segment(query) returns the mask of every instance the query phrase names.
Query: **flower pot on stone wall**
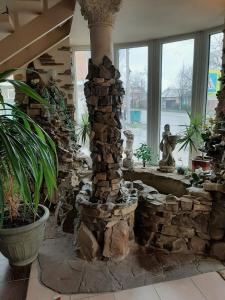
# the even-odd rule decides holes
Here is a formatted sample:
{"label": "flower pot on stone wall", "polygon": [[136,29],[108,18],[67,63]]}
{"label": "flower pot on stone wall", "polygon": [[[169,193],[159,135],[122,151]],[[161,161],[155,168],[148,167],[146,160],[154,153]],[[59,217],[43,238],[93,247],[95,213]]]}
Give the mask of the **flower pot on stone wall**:
{"label": "flower pot on stone wall", "polygon": [[204,157],[203,159],[201,156],[197,156],[193,159],[192,160],[192,170],[194,171],[199,168],[202,168],[204,172],[209,170],[211,166],[211,162],[210,158]]}
{"label": "flower pot on stone wall", "polygon": [[44,237],[45,224],[49,216],[49,209],[42,205],[38,205],[42,210],[43,214],[38,220],[31,224],[15,228],[6,228],[0,229],[0,250],[4,256],[8,259],[11,265],[20,266],[28,265],[36,259],[38,255],[39,249]]}

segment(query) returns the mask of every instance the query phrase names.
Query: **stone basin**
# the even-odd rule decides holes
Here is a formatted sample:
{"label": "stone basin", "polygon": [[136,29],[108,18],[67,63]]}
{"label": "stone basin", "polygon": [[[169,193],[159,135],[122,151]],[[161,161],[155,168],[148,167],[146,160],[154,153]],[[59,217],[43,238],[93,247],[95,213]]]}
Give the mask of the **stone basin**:
{"label": "stone basin", "polygon": [[134,170],[123,169],[123,175],[125,180],[131,181],[140,180],[145,184],[153,187],[163,194],[172,194],[178,197],[182,196],[186,193],[186,189],[190,186],[190,181],[183,176],[184,175],[179,175],[175,173],[163,173],[158,171],[153,167],[149,167],[143,168],[138,165],[134,169]]}
{"label": "stone basin", "polygon": [[85,191],[81,191],[77,196],[76,205],[79,212],[79,224],[77,230],[76,247],[79,251],[82,257],[87,260],[104,259],[108,259],[116,261],[119,261],[125,258],[129,254],[130,245],[134,239],[133,226],[134,228],[134,213],[137,206],[137,197],[131,197],[129,201],[124,203],[104,203],[106,204],[91,203],[89,197]]}

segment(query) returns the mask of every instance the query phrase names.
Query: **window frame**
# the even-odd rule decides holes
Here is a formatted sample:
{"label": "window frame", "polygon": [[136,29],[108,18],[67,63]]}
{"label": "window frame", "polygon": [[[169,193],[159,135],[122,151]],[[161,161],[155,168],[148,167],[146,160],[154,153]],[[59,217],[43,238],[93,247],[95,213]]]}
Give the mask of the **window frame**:
{"label": "window frame", "polygon": [[118,69],[119,63],[119,49],[140,47],[144,46],[148,46],[148,83],[147,106],[147,144],[152,148],[153,152],[159,155],[160,125],[161,127],[161,94],[162,72],[162,46],[166,43],[182,41],[190,39],[194,40],[193,74],[192,96],[191,115],[194,117],[201,115],[205,116],[206,114],[207,95],[208,83],[208,70],[210,50],[210,36],[216,33],[223,32],[223,26],[216,27],[201,31],[185,34],[139,42],[131,43],[122,43],[114,45],[114,57],[115,65]]}
{"label": "window frame", "polygon": [[[166,43],[182,41],[190,39],[194,40],[193,74],[192,96],[191,113],[193,117],[201,115],[205,116],[206,114],[207,95],[208,85],[208,72],[210,49],[210,35],[223,32],[223,25],[201,31],[156,39],[154,39],[138,42],[114,44],[114,63],[117,68],[119,67],[119,49],[133,48],[138,47],[148,47],[148,82],[147,105],[147,143],[158,156],[159,154],[160,129],[161,123],[161,98],[162,64],[162,46]],[[90,46],[76,46],[72,48],[73,53],[72,64],[75,71],[75,51],[83,51],[90,50]],[[76,93],[76,89],[74,89],[74,94],[75,104],[76,106],[78,101]],[[74,71],[74,83],[76,80],[76,75]]]}

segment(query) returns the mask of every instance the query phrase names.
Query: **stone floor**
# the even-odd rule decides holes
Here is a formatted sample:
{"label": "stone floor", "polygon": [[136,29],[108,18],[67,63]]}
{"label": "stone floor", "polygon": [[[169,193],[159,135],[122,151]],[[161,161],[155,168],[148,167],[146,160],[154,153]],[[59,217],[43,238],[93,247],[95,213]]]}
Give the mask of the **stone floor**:
{"label": "stone floor", "polygon": [[126,259],[119,263],[115,263],[107,261],[88,262],[79,258],[75,255],[73,243],[73,234],[58,233],[54,238],[49,237],[44,242],[39,254],[40,271],[40,279],[43,284],[56,292],[63,294],[98,293],[103,293],[135,288],[166,281],[188,277],[208,272],[218,271],[224,269],[224,265],[220,262],[212,258],[208,258],[192,255],[170,254],[165,254],[161,252],[148,252],[141,248],[135,248]]}
{"label": "stone floor", "polygon": [[[65,295],[59,294],[42,285],[38,279],[39,274],[38,270],[39,266],[37,261],[32,265],[26,300],[79,300],[83,299],[90,300],[225,300],[225,282],[222,276],[216,272],[205,273],[182,279],[155,284],[133,289],[131,289],[114,293],[100,294],[87,294]],[[0,298],[1,300],[16,300],[21,298],[6,298]],[[23,297],[21,300],[25,300]]]}

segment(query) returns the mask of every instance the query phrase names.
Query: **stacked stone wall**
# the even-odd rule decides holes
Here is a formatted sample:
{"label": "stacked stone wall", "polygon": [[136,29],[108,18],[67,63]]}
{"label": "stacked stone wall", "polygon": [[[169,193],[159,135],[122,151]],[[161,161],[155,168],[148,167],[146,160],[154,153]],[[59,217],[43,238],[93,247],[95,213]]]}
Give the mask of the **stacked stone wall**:
{"label": "stacked stone wall", "polygon": [[[135,233],[138,243],[147,247],[154,249],[159,249],[167,252],[171,252],[203,254],[211,254],[222,259],[225,259],[225,243],[223,242],[225,230],[225,207],[223,194],[219,192],[211,192],[198,188],[192,187],[187,189],[187,193],[181,197],[177,197],[173,195],[168,195],[160,194],[155,190],[147,192],[149,187],[136,180],[133,186],[139,189],[139,204],[136,211],[135,222]],[[224,249],[221,255],[221,248]]]}

